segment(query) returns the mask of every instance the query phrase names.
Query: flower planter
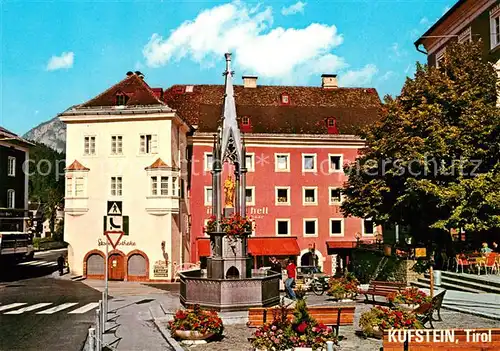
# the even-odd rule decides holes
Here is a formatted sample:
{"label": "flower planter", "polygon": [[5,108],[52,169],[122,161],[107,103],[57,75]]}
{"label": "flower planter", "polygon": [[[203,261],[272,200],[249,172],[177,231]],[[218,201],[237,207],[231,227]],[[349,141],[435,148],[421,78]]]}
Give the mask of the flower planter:
{"label": "flower planter", "polygon": [[377,339],[382,339],[383,337],[383,330],[380,329],[379,326],[374,326],[373,329],[373,331],[370,336]]}
{"label": "flower planter", "polygon": [[213,333],[201,333],[197,331],[185,330],[175,330],[175,335],[179,338],[183,340],[205,340],[213,336],[215,334]]}

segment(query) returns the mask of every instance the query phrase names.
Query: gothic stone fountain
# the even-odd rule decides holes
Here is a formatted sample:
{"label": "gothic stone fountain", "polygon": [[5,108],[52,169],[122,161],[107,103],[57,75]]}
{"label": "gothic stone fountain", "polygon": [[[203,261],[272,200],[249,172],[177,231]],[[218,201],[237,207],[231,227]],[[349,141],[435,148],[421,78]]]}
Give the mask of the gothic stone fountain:
{"label": "gothic stone fountain", "polygon": [[[232,79],[233,73],[231,69],[231,54],[225,54],[226,61],[225,82],[225,92],[222,117],[217,133],[214,137],[212,175],[212,223],[207,231],[210,237],[211,249],[211,255],[207,260],[207,273],[204,277],[200,270],[193,270],[180,273],[180,299],[182,304],[187,307],[198,304],[202,307],[209,308],[219,311],[228,311],[243,310],[253,307],[273,306],[279,303],[279,274],[252,274],[252,261],[247,252],[247,241],[251,230],[234,235],[228,235],[223,224],[227,219],[232,217],[245,219],[246,213],[245,193],[246,183],[245,147],[238,126]],[[234,180],[230,175],[226,180],[222,189],[222,172],[226,162],[230,164],[230,168],[234,171]],[[224,203],[224,208],[222,208],[222,190],[225,196]]]}

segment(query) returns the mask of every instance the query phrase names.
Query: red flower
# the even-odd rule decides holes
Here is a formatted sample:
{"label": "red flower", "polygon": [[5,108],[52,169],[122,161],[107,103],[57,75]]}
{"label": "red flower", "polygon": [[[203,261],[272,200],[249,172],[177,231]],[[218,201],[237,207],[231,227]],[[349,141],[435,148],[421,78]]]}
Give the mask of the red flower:
{"label": "red flower", "polygon": [[304,333],[307,327],[307,326],[306,322],[304,322],[300,323],[297,327],[297,331],[300,333]]}

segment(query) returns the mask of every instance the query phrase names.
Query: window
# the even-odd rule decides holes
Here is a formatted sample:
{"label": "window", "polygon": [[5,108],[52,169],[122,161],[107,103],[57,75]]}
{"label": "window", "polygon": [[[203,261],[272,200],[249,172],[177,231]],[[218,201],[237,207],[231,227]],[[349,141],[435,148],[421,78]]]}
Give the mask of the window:
{"label": "window", "polygon": [[251,206],[255,205],[255,187],[247,187],[245,190],[246,205],[250,205]]}
{"label": "window", "polygon": [[111,177],[111,196],[122,196],[122,177]]}
{"label": "window", "polygon": [[249,126],[250,124],[250,118],[245,116],[243,117],[242,118],[242,125],[245,126]]}
{"label": "window", "polygon": [[276,219],[276,234],[279,235],[290,235],[290,219]]}
{"label": "window", "polygon": [[68,197],[72,197],[73,195],[73,178],[71,177],[67,177],[66,180],[66,196]]}
{"label": "window", "polygon": [[212,171],[213,161],[213,157],[212,153],[205,153],[204,165],[205,171]]}
{"label": "window", "polygon": [[177,182],[177,177],[173,177],[172,180],[172,195],[175,196],[179,196],[179,195],[178,191],[179,193]]}
{"label": "window", "polygon": [[194,89],[194,86],[192,85],[187,85],[185,88],[185,92],[188,93],[192,93]]}
{"label": "window", "polygon": [[281,104],[286,105],[290,104],[290,98],[288,93],[282,93],[281,96]]}
{"label": "window", "polygon": [[152,176],[154,177],[151,177],[151,195],[153,196],[157,196],[158,194],[158,180],[156,176]]}
{"label": "window", "polygon": [[205,187],[205,194],[204,199],[205,206],[211,206],[212,204],[212,188],[210,187]]}
{"label": "window", "polygon": [[246,153],[245,158],[246,156],[245,160],[247,171],[252,172],[256,171],[255,170],[255,165],[254,161],[255,157],[254,153]]}
{"label": "window", "polygon": [[303,187],[303,205],[317,205],[317,188],[315,187]]}
{"label": "window", "polygon": [[312,172],[316,171],[316,154],[302,154],[302,158],[303,160],[302,164],[303,172]]}
{"label": "window", "polygon": [[366,235],[373,235],[375,231],[374,224],[372,220],[370,219],[364,219],[363,222],[363,234]]}
{"label": "window", "polygon": [[15,208],[15,192],[13,189],[9,189],[7,192],[7,207],[10,208]]}
{"label": "window", "polygon": [[145,135],[140,135],[140,153],[143,154],[152,154],[157,153],[157,149],[158,139],[156,134],[143,134]]}
{"label": "window", "polygon": [[343,170],[343,156],[341,155],[329,154],[329,168],[330,172],[342,172]]}
{"label": "window", "polygon": [[439,68],[441,66],[444,59],[444,55],[446,50],[446,48],[444,47],[436,53],[435,58],[436,64],[436,68]]}
{"label": "window", "polygon": [[344,220],[342,219],[332,219],[334,218],[330,219],[330,235],[333,236],[343,236],[344,234]]}
{"label": "window", "polygon": [[8,160],[7,170],[8,176],[15,177],[16,171],[16,158],[14,157],[10,157],[9,155]]}
{"label": "window", "polygon": [[490,48],[493,49],[499,45],[500,45],[500,5],[496,5],[490,12]]}
{"label": "window", "polygon": [[127,104],[128,99],[129,99],[127,95],[123,93],[118,93],[116,96],[116,105],[118,106],[122,106]]}
{"label": "window", "polygon": [[96,137],[94,136],[87,136],[85,137],[84,138],[84,155],[95,155],[96,153]]}
{"label": "window", "polygon": [[336,122],[334,118],[328,118],[327,121],[327,126],[330,127],[335,127]]}
{"label": "window", "polygon": [[203,232],[205,237],[209,237],[210,236],[206,233],[205,229],[206,231],[205,227],[206,228],[210,219],[204,219],[204,225]]}
{"label": "window", "polygon": [[290,166],[289,162],[290,154],[275,154],[275,171],[278,172],[289,172],[290,170]]}
{"label": "window", "polygon": [[76,177],[75,180],[75,193],[74,191],[75,197],[83,197],[84,195],[84,181],[85,181],[84,177]]}
{"label": "window", "polygon": [[329,205],[336,204],[340,204],[342,201],[341,193],[341,189],[339,188],[330,187],[329,189],[330,195]]}
{"label": "window", "polygon": [[290,205],[290,187],[277,187],[275,188],[276,194],[276,199],[275,204],[278,205]]}
{"label": "window", "polygon": [[168,195],[168,177],[160,177],[160,187],[161,195],[164,196]]}
{"label": "window", "polygon": [[114,155],[121,155],[123,150],[122,148],[123,144],[123,137],[121,136],[111,136],[111,154]]}
{"label": "window", "polygon": [[318,220],[316,219],[304,219],[304,236],[316,236],[318,235],[317,228]]}
{"label": "window", "polygon": [[472,41],[472,38],[471,27],[469,27],[466,29],[461,33],[460,33],[458,37],[458,41],[459,43],[463,43],[467,42]]}

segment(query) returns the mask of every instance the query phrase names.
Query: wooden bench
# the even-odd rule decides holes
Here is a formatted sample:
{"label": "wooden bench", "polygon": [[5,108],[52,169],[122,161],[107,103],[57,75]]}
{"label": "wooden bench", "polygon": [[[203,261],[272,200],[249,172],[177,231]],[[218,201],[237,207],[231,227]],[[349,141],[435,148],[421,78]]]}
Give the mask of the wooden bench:
{"label": "wooden bench", "polygon": [[399,282],[377,281],[371,281],[367,290],[361,290],[360,293],[365,295],[367,301],[369,300],[368,295],[372,295],[372,301],[375,302],[375,296],[380,296],[387,297],[390,293],[397,292],[406,288],[407,284],[403,282]]}
{"label": "wooden bench", "polygon": [[[417,317],[424,327],[429,322],[430,328],[434,328],[432,321],[441,321],[440,311],[446,290],[444,290],[436,295],[432,298],[431,302],[425,303],[416,308],[413,312]],[[434,312],[437,312],[438,316],[438,319],[434,319],[433,316]]]}
{"label": "wooden bench", "polygon": [[[338,335],[339,326],[352,325],[354,324],[354,318],[355,306],[351,304],[352,305],[326,306],[308,306],[309,313],[318,323],[322,323],[333,328]],[[279,313],[279,308],[274,307],[270,308],[250,308],[249,311],[247,327],[259,327],[265,324],[273,321],[275,313]],[[287,318],[292,321],[293,318],[293,309],[287,309]]]}

